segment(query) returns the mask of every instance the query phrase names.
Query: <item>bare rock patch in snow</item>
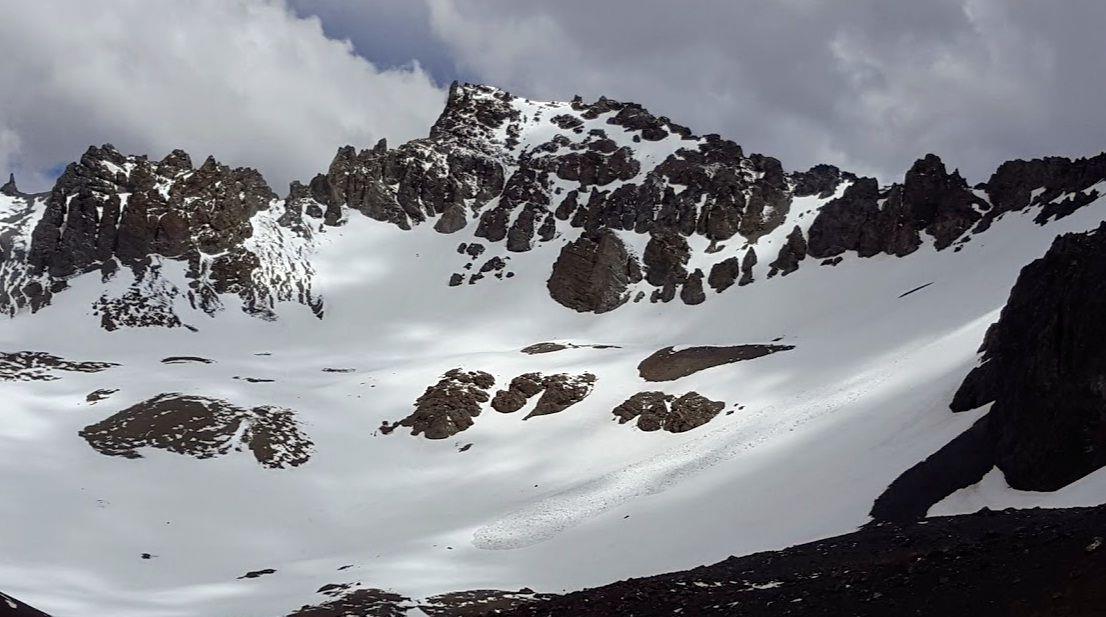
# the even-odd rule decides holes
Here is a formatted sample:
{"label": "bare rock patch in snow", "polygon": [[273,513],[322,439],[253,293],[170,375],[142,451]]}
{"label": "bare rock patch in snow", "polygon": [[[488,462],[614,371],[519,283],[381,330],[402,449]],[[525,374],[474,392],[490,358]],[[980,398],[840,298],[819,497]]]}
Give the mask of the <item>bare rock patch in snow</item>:
{"label": "bare rock patch in snow", "polygon": [[214,363],[214,360],[196,356],[171,356],[162,359],[161,362],[165,364],[184,364],[189,363],[210,364]]}
{"label": "bare rock patch in snow", "polygon": [[410,609],[416,608],[408,597],[382,589],[366,588],[356,588],[358,583],[326,584],[316,592],[333,599],[314,605],[305,605],[290,614],[286,617],[340,617],[356,615],[370,615],[374,617],[405,617]]}
{"label": "bare rock patch in snow", "polygon": [[85,361],[70,361],[46,352],[19,351],[17,352],[0,352],[0,380],[13,381],[51,381],[61,378],[55,374],[60,371],[69,372],[96,373],[118,365],[113,363]]}
{"label": "bare rock patch in snow", "polygon": [[751,344],[732,346],[708,346],[690,347],[676,351],[674,347],[669,347],[659,350],[641,362],[638,367],[640,376],[647,381],[669,381],[681,378],[712,367],[761,357],[779,352],[794,349],[792,345],[773,345]]}
{"label": "bare rock patch in snow", "polygon": [[119,392],[117,388],[106,388],[94,390],[86,396],[86,402],[92,404],[108,398],[114,393]]}
{"label": "bare rock patch in snow", "polygon": [[620,347],[613,345],[606,345],[596,344],[596,345],[550,342],[541,342],[522,348],[521,352],[529,355],[533,355],[556,352],[568,349],[579,349],[583,348],[602,349],[616,349]]}
{"label": "bare rock patch in snow", "polygon": [[688,431],[708,423],[724,409],[726,402],[714,401],[695,392],[690,392],[678,397],[658,391],[644,391],[633,395],[612,410],[621,425],[636,419],[639,430],[650,432],[662,429],[672,433],[679,433]]}
{"label": "bare rock patch in snow", "polygon": [[495,384],[495,379],[491,374],[481,371],[466,371],[460,368],[449,370],[436,384],[428,387],[415,403],[415,412],[394,424],[383,423],[380,430],[387,435],[399,426],[410,427],[412,436],[421,434],[430,439],[445,439],[471,427],[474,422],[473,418],[479,415],[483,404],[491,398],[488,392]]}
{"label": "bare rock patch in snow", "polygon": [[275,569],[269,568],[258,570],[248,572],[237,579],[237,580],[252,579],[258,578],[265,575],[273,574],[277,572]]}
{"label": "bare rock patch in snow", "polygon": [[245,409],[219,399],[175,393],[166,393],[131,406],[98,423],[87,426],[78,433],[101,454],[141,459],[140,448],[151,447],[203,459],[224,455],[233,449],[238,451],[248,447],[260,465],[270,468],[294,467],[308,462],[314,443],[300,430],[292,410],[270,406]]}
{"label": "bare rock patch in snow", "polygon": [[534,408],[524,419],[544,415],[558,413],[587,397],[591,392],[597,377],[590,373],[575,375],[560,373],[546,376],[536,372],[519,375],[512,380],[508,388],[497,392],[491,403],[493,408],[502,413],[513,413],[522,409],[532,397],[542,393]]}
{"label": "bare rock patch in snow", "polygon": [[561,374],[549,375],[543,380],[544,391],[534,408],[524,419],[525,420],[533,417],[558,413],[581,401],[591,393],[597,377],[589,372],[578,375]]}

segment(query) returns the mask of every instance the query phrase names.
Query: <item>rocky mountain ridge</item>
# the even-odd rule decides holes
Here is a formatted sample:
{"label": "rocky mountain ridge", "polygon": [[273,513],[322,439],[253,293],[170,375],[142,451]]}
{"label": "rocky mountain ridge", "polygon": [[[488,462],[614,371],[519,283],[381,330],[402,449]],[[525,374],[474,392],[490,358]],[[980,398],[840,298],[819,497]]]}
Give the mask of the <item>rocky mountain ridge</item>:
{"label": "rocky mountain ridge", "polygon": [[[1094,201],[1106,176],[1106,155],[1074,160],[1056,157],[1003,163],[987,182],[971,186],[932,153],[916,161],[900,183],[885,186],[825,164],[803,172],[785,172],[776,158],[746,153],[738,144],[715,135],[700,136],[635,104],[611,100],[537,103],[491,87],[455,83],[430,135],[390,149],[383,140],[371,149],[340,148],[328,169],[305,185],[294,181],[281,201],[255,169],[226,167],[209,157],[199,168],[179,149],[159,161],[121,154],[111,146],[93,147],[66,169],[49,195],[32,197],[18,192],[13,179],[3,189],[10,199],[0,229],[2,256],[0,307],[9,314],[43,308],[77,276],[98,271],[105,284],[127,270],[129,283],[106,292],[95,308],[104,327],[185,325],[188,309],[214,315],[234,296],[245,312],[274,319],[278,302],[302,302],[321,317],[324,303],[312,291],[311,252],[317,235],[360,214],[407,230],[427,223],[444,236],[476,226],[467,254],[489,260],[476,273],[443,273],[443,284],[475,284],[488,273],[504,279],[506,258],[555,241],[563,245],[549,268],[548,291],[556,302],[578,311],[606,312],[630,300],[694,304],[761,279],[790,274],[807,262],[834,266],[847,256],[908,255],[924,247],[955,250],[1006,213],[1035,208],[1041,225]],[[164,274],[180,268],[184,280]]]}

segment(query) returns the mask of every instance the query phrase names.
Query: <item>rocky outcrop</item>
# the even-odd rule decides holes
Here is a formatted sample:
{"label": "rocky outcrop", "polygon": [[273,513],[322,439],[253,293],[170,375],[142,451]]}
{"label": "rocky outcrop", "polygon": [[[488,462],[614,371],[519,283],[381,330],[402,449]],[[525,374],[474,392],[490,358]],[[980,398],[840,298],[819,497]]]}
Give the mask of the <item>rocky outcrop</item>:
{"label": "rocky outcrop", "polygon": [[119,365],[113,363],[89,361],[71,361],[55,355],[43,352],[20,351],[18,352],[0,352],[0,380],[13,381],[51,381],[59,379],[58,372],[94,373],[103,371]]}
{"label": "rocky outcrop", "polygon": [[754,249],[751,246],[746,252],[743,258],[741,266],[741,277],[738,282],[738,286],[744,286],[753,282],[753,268],[757,262],[757,256]]}
{"label": "rocky outcrop", "polygon": [[788,175],[792,185],[792,194],[796,197],[816,196],[823,199],[831,197],[836,191],[840,184],[847,181],[855,181],[857,176],[848,172],[844,172],[835,166],[826,164],[818,164],[803,172],[794,172]]}
{"label": "rocky outcrop", "polygon": [[490,398],[488,391],[496,384],[493,376],[483,371],[465,371],[458,367],[445,373],[437,383],[428,387],[415,403],[415,412],[394,424],[385,423],[381,428],[381,433],[388,434],[400,426],[411,428],[411,435],[423,435],[429,439],[444,439],[470,428],[474,423],[473,419],[481,413],[482,407]]}
{"label": "rocky outcrop", "polygon": [[[775,158],[745,154],[737,144],[714,135],[699,137],[666,118],[654,116],[639,105],[602,98],[595,102],[550,103],[547,111],[523,114],[518,99],[496,88],[453,83],[445,109],[428,136],[389,150],[385,144],[360,152],[342,148],[312,194],[330,212],[337,207],[332,223],[341,222],[343,208],[358,210],[374,218],[406,228],[433,219],[436,231],[452,234],[476,218],[476,235],[493,243],[503,242],[509,252],[525,252],[558,236],[566,225],[582,229],[585,239],[562,249],[562,258],[587,253],[607,229],[655,235],[668,244],[647,250],[650,258],[660,252],[650,284],[657,287],[653,301],[671,301],[679,294],[696,302],[695,283],[681,294],[686,274],[680,262],[681,243],[686,254],[686,236],[700,234],[718,242],[739,235],[751,243],[781,225],[790,207],[792,184]],[[608,277],[604,302],[584,301],[561,292],[558,301],[578,310],[610,310],[620,287],[620,276]],[[634,143],[664,141],[671,152],[652,168],[643,166]],[[584,130],[584,121],[602,118],[609,127]],[[565,192],[557,183],[573,185]]]}
{"label": "rocky outcrop", "polygon": [[1106,465],[1106,404],[1101,387],[1106,370],[1106,280],[1106,223],[1092,233],[1064,235],[1056,239],[1046,255],[1023,268],[997,323],[990,328],[981,348],[983,363],[968,375],[950,404],[954,412],[971,409],[993,401],[988,422],[995,445],[995,462],[1013,488],[1024,490],[1055,490]]}
{"label": "rocky outcrop", "polygon": [[[234,249],[253,233],[250,219],[277,198],[257,171],[246,168],[231,169],[210,158],[194,170],[186,153],[175,151],[158,163],[123,155],[108,144],[100,148],[90,148],[78,163],[68,165],[46,202],[46,211],[34,230],[30,264],[60,278],[95,269],[116,258],[124,266],[143,267],[151,254],[180,259],[198,258],[200,253],[213,254]],[[125,205],[119,195],[127,195]]]}
{"label": "rocky outcrop", "polygon": [[531,412],[522,419],[558,413],[583,400],[591,393],[597,377],[590,373],[575,375],[561,373],[548,376],[543,381],[544,391]]}
{"label": "rocky outcrop", "polygon": [[1106,293],[1106,223],[1095,231],[1084,234],[1067,234],[1056,239],[1046,255],[1023,268],[998,321],[987,330],[982,347],[982,363],[968,374],[954,396],[949,408],[958,413],[991,403],[990,411],[967,431],[895,480],[875,503],[871,514],[882,521],[922,517],[929,508],[954,491],[976,483],[996,465],[1010,486],[1018,490],[1055,491],[1106,465],[1106,406],[1101,387],[1106,370]]}
{"label": "rocky outcrop", "polygon": [[523,348],[519,351],[526,354],[533,355],[551,353],[568,349],[581,349],[585,348],[596,349],[616,349],[620,347],[614,345],[594,344],[583,344],[550,342],[540,342]]}
{"label": "rocky outcrop", "polygon": [[809,229],[809,255],[821,259],[838,256],[852,250],[862,257],[884,254],[904,256],[919,249],[924,237],[932,239],[935,250],[942,250],[970,238],[970,234],[986,231],[996,219],[1008,212],[1034,207],[1041,208],[1034,220],[1041,225],[1067,215],[1100,197],[1093,185],[1106,180],[1106,155],[1074,160],[1056,157],[1026,161],[1010,161],[1000,166],[986,183],[971,189],[957,171],[949,172],[938,156],[930,154],[915,162],[901,183],[880,189],[873,178],[861,178],[850,184],[842,196],[823,206]]}
{"label": "rocky outcrop", "polygon": [[659,230],[652,233],[642,255],[645,280],[652,285],[661,288],[673,288],[682,284],[688,275],[686,268],[690,255],[690,250],[686,239],[677,232],[666,230]]}
{"label": "rocky outcrop", "polygon": [[529,399],[542,391],[545,387],[545,377],[540,373],[527,373],[516,377],[510,382],[508,389],[498,391],[492,400],[491,405],[495,410],[504,413],[513,413],[523,408]]}
{"label": "rocky outcrop", "polygon": [[606,617],[610,616],[661,617],[688,615],[716,617],[883,617],[891,615],[1001,617],[1044,615],[1095,615],[1106,602],[1106,552],[1102,530],[1106,523],[1106,506],[1087,508],[984,511],[969,515],[938,517],[910,524],[876,524],[848,534],[779,550],[729,558],[718,563],[682,571],[626,580],[550,598],[503,613],[510,617]]}
{"label": "rocky outcrop", "polygon": [[602,313],[615,309],[629,299],[626,290],[629,283],[640,281],[642,276],[636,257],[631,254],[616,234],[607,228],[596,233],[582,235],[577,240],[564,246],[553,266],[547,286],[553,299],[562,305],[577,311]]}
{"label": "rocky outcrop", "polygon": [[581,401],[589,395],[596,380],[595,374],[587,373],[576,375],[562,373],[545,376],[540,373],[527,373],[516,377],[511,382],[508,389],[498,391],[492,401],[492,407],[502,413],[513,413],[523,408],[531,398],[542,393],[532,411],[523,419],[544,415],[558,413]]}
{"label": "rocky outcrop", "polygon": [[731,257],[713,265],[707,279],[709,286],[717,292],[724,291],[733,285],[737,280],[741,272],[741,264],[737,257]]}
{"label": "rocky outcrop", "polygon": [[791,345],[739,345],[735,346],[707,346],[687,347],[677,350],[673,347],[667,347],[653,353],[638,365],[639,376],[646,381],[669,381],[690,375],[702,370],[725,364],[753,359],[776,353],[793,349]]}
{"label": "rocky outcrop", "polygon": [[271,468],[295,467],[307,463],[313,448],[311,440],[300,430],[293,411],[283,408],[266,406],[244,409],[219,399],[174,393],[160,395],[127,408],[98,423],[87,426],[78,433],[100,454],[140,459],[139,448],[152,447],[201,459],[224,455],[233,449],[249,449],[260,465]]}
{"label": "rocky outcrop", "polygon": [[[426,137],[391,148],[383,139],[371,148],[341,147],[325,172],[305,183],[295,182],[281,203],[254,169],[231,169],[209,158],[196,169],[187,153],[175,151],[159,162],[121,154],[111,147],[91,148],[80,161],[69,166],[49,195],[41,198],[20,194],[12,181],[5,185],[8,224],[0,232],[0,311],[38,310],[78,274],[97,272],[107,280],[126,267],[133,277],[98,301],[93,309],[106,329],[139,326],[194,327],[174,307],[183,304],[212,315],[224,307],[223,295],[238,295],[246,312],[273,320],[278,302],[300,302],[322,317],[323,305],[311,291],[313,235],[362,215],[406,229],[425,223],[441,234],[455,234],[472,225],[474,235],[513,253],[526,253],[567,234],[578,239],[563,246],[549,279],[553,299],[574,310],[604,312],[623,304],[626,288],[641,276],[633,255],[616,233],[650,235],[642,256],[648,288],[636,290],[655,301],[705,302],[702,281],[687,272],[695,235],[706,239],[710,254],[733,242],[744,251],[740,266],[725,259],[702,277],[717,292],[752,283],[757,241],[770,234],[776,246],[795,197],[826,201],[808,226],[795,226],[772,261],[767,275],[794,273],[806,255],[836,265],[844,253],[905,256],[931,242],[938,251],[969,240],[1007,212],[1036,206],[1038,224],[1068,215],[1100,197],[1096,185],[1106,179],[1106,156],[1072,160],[1055,157],[1005,163],[983,184],[973,188],[933,154],[916,161],[901,182],[886,187],[826,164],[786,174],[776,158],[744,152],[740,145],[715,135],[701,136],[636,104],[605,99],[536,105],[493,87],[454,83],[442,113]],[[187,263],[187,282],[169,281],[165,260]],[[480,281],[487,273],[454,273],[441,281],[453,286]],[[32,206],[33,199],[43,199],[44,214]],[[495,278],[510,278],[514,273],[496,270]]]}
{"label": "rocky outcrop", "polygon": [[799,269],[799,263],[807,256],[807,242],[800,227],[795,226],[787,237],[785,242],[781,247],[776,260],[769,264],[770,269],[768,275],[769,279],[778,273],[785,276]]}
{"label": "rocky outcrop", "polygon": [[1089,158],[1069,159],[1061,157],[1048,157],[1041,159],[1007,161],[998,167],[985,185],[993,208],[981,222],[976,231],[982,231],[996,218],[1007,212],[1022,210],[1038,204],[1042,208],[1035,221],[1041,225],[1066,215],[1097,197],[1097,191],[1089,189],[1106,178],[1106,153]]}
{"label": "rocky outcrop", "polygon": [[[196,169],[187,154],[177,149],[157,163],[141,156],[125,156],[109,145],[89,148],[79,162],[68,165],[51,192],[41,198],[45,208],[28,237],[26,254],[18,255],[24,274],[4,272],[5,286],[0,302],[9,314],[25,306],[34,311],[49,303],[51,296],[67,287],[69,277],[96,271],[106,280],[115,276],[121,267],[130,271],[131,284],[119,295],[106,295],[95,307],[106,328],[148,325],[177,326],[184,324],[172,308],[174,297],[186,297],[191,306],[210,314],[222,310],[221,294],[238,294],[245,312],[272,319],[276,302],[289,301],[304,303],[321,316],[321,302],[311,293],[310,230],[304,225],[302,203],[294,198],[282,205],[257,171],[247,168],[230,168],[209,158]],[[165,278],[160,267],[166,261],[184,262],[186,281]],[[19,268],[9,263],[5,271]]]}
{"label": "rocky outcrop", "polygon": [[702,270],[696,269],[693,273],[686,278],[680,292],[680,297],[683,302],[688,305],[695,305],[700,304],[706,300],[703,285],[703,280],[704,276]]}
{"label": "rocky outcrop", "polygon": [[673,433],[682,433],[706,424],[725,408],[725,403],[711,400],[695,392],[690,392],[678,397],[658,391],[638,392],[612,410],[621,425],[634,420],[638,429],[648,432],[663,430]]}
{"label": "rocky outcrop", "polygon": [[18,189],[15,179],[14,174],[10,174],[7,182],[0,187],[0,194],[2,194],[11,197],[21,196],[22,194]]}

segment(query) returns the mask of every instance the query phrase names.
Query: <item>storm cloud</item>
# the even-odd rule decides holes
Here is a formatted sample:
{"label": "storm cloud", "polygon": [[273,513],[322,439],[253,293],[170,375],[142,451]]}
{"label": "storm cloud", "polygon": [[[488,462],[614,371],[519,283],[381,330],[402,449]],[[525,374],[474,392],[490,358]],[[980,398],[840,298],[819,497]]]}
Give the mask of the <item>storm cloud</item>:
{"label": "storm cloud", "polygon": [[717,132],[752,150],[778,157],[789,170],[826,162],[891,182],[922,154],[935,151],[972,181],[984,180],[1002,160],[1054,154],[1073,156],[1094,154],[1106,147],[1106,128],[1101,119],[1106,93],[1100,70],[1106,63],[1106,3],[1090,0],[1047,3],[1028,0],[935,0],[928,2],[869,0],[699,0],[695,2],[647,2],[640,0],[378,0],[359,4],[334,0],[209,0],[189,3],[113,0],[102,3],[39,2],[8,5],[0,25],[0,77],[7,86],[0,100],[0,170],[14,169],[41,189],[58,165],[77,157],[88,144],[111,141],[122,149],[159,156],[174,146],[261,168],[279,191],[287,180],[308,177],[326,166],[336,147],[348,143],[366,147],[382,136],[394,142],[424,135],[443,104],[445,86],[454,79],[492,84],[534,99],[566,99],[576,94],[636,101],[701,133]]}

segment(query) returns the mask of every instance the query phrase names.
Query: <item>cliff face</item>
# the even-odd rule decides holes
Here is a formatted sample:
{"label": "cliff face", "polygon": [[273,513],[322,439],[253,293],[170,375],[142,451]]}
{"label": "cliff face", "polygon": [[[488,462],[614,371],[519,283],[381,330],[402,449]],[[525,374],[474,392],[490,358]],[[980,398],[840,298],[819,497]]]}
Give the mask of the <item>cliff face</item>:
{"label": "cliff face", "polygon": [[989,328],[981,348],[983,362],[966,376],[949,406],[956,413],[991,404],[990,412],[966,432],[898,478],[876,502],[871,515],[880,520],[922,517],[931,506],[956,490],[974,484],[996,465],[1012,488],[1031,491],[1055,491],[1106,465],[1106,319],[1106,222],[1092,233],[1060,235],[1045,255],[1023,268],[998,321]]}
{"label": "cliff face", "polygon": [[[443,112],[426,136],[391,149],[383,140],[370,149],[340,148],[326,171],[305,184],[293,182],[286,198],[280,201],[256,170],[223,166],[210,157],[198,167],[179,149],[159,161],[122,154],[110,146],[94,147],[66,169],[49,195],[25,196],[11,179],[0,191],[25,207],[10,216],[23,222],[6,229],[9,262],[1,273],[0,308],[9,313],[43,307],[76,276],[97,270],[105,281],[129,270],[131,291],[105,299],[96,309],[107,328],[135,325],[183,325],[182,309],[215,314],[230,300],[248,312],[272,319],[279,301],[300,302],[322,315],[322,301],[311,291],[313,237],[360,215],[408,230],[423,224],[446,236],[469,228],[497,263],[555,242],[561,256],[549,260],[549,292],[554,301],[578,311],[606,312],[628,301],[701,303],[762,279],[820,265],[835,265],[848,254],[905,256],[927,247],[955,250],[1007,213],[1035,208],[1040,225],[1067,215],[1098,197],[1096,185],[1106,179],[1106,156],[1075,160],[1056,158],[1003,163],[988,181],[973,188],[932,153],[915,162],[901,183],[885,186],[826,164],[788,174],[774,157],[745,153],[738,144],[715,135],[701,136],[634,103],[612,101],[534,102],[488,86],[453,84]],[[484,275],[443,274],[443,284],[477,283]],[[164,275],[182,263],[183,281]],[[500,267],[494,277],[514,276]]]}

